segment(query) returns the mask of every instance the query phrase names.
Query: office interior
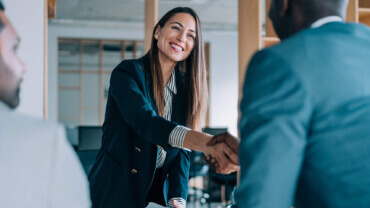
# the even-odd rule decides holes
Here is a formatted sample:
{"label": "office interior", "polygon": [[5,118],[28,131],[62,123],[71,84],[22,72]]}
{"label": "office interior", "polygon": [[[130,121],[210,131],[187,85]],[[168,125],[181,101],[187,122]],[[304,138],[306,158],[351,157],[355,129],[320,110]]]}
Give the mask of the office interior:
{"label": "office interior", "polygon": [[[47,120],[61,123],[65,125],[68,138],[79,156],[87,173],[92,164],[96,153],[101,143],[101,127],[104,117],[110,73],[119,62],[125,59],[139,58],[145,54],[147,49],[147,34],[151,34],[154,24],[164,13],[177,6],[185,6],[193,8],[198,14],[202,22],[207,61],[209,93],[209,106],[204,125],[204,131],[215,134],[226,130],[237,136],[238,107],[246,67],[251,57],[256,51],[280,43],[266,14],[271,0],[121,0],[104,1],[94,0],[60,0],[24,1],[20,7],[18,1],[4,0],[8,15],[22,40],[19,52],[28,69],[21,91],[21,103],[17,111]],[[218,175],[208,168],[201,159],[202,155],[195,152],[192,156],[192,168],[190,172],[188,207],[224,207],[232,201],[234,191],[237,184],[237,173],[230,176]],[[346,21],[363,23],[370,26],[370,0],[349,0]],[[159,207],[152,203],[149,207]],[[39,34],[35,31],[45,31]]]}

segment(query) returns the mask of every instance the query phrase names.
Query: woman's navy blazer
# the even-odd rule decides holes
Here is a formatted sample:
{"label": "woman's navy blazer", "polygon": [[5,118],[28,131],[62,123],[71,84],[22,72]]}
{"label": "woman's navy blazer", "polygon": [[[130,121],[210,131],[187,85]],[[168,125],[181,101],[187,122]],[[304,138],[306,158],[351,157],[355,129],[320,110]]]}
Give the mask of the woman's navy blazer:
{"label": "woman's navy blazer", "polygon": [[[160,117],[154,100],[149,56],[148,54],[142,58],[133,60],[124,60],[114,69],[111,76],[103,132],[102,145],[94,165],[89,175],[92,202],[94,207],[112,208],[116,207],[135,208],[145,207],[151,201],[167,206],[167,200],[176,197],[183,197],[186,201],[189,169],[190,164],[188,151],[171,147],[168,143],[170,133],[178,124],[185,125],[186,121],[186,98],[185,74],[176,67],[175,72],[177,92],[173,97],[172,122]],[[157,145],[162,146],[168,153],[163,168],[156,170],[156,164],[159,151]]]}

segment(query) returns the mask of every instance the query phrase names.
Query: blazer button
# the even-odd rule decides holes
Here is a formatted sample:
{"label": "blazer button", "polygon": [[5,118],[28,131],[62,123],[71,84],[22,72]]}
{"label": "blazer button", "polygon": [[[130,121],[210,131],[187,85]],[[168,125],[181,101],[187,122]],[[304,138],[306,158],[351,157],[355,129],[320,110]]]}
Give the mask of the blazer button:
{"label": "blazer button", "polygon": [[137,147],[135,147],[135,150],[138,152],[142,152],[140,151],[142,150]]}
{"label": "blazer button", "polygon": [[132,169],[131,172],[132,173],[134,174],[138,172],[137,171],[136,169]]}

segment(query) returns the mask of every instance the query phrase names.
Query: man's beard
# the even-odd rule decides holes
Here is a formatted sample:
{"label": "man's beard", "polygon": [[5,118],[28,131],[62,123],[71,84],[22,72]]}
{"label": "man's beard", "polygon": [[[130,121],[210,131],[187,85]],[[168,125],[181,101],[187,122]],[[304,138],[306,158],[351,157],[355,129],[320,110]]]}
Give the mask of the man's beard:
{"label": "man's beard", "polygon": [[16,85],[16,86],[11,92],[7,91],[10,93],[5,93],[8,95],[6,96],[5,96],[3,101],[11,108],[13,109],[17,107],[19,105],[20,101],[20,87],[22,80],[21,78]]}
{"label": "man's beard", "polygon": [[[1,93],[0,97],[2,98],[0,100],[7,104],[10,108],[14,109],[15,108],[19,105],[20,101],[20,86],[22,82],[23,78],[21,77],[17,79],[16,75],[12,72],[13,70],[7,65],[5,63],[2,56],[0,54],[0,64],[1,76],[4,76],[4,80],[5,84],[4,89],[0,89]],[[12,83],[16,82],[16,84],[15,85]]]}
{"label": "man's beard", "polygon": [[17,85],[17,88],[14,90],[13,95],[11,99],[11,108],[15,108],[19,105],[20,101],[20,87],[21,79]]}

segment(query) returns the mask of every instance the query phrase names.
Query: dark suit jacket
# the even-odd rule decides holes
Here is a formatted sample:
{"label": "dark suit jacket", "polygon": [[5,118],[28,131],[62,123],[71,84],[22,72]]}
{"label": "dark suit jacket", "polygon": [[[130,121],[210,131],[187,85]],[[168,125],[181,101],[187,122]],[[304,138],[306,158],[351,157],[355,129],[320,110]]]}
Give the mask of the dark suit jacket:
{"label": "dark suit jacket", "polygon": [[[186,115],[185,95],[187,90],[184,84],[185,74],[176,68],[176,84],[178,92],[173,99],[172,123],[158,115],[157,108],[153,98],[152,79],[150,71],[149,56],[147,55],[140,59],[122,61],[112,72],[103,131],[102,146],[89,176],[92,201],[94,207],[133,207],[137,208],[146,206],[149,201],[153,201],[162,205],[167,206],[167,199],[175,197],[181,197],[185,199],[187,195],[189,163],[189,152],[171,147],[168,143],[170,133],[178,124],[185,125]],[[158,145],[162,146],[168,153],[163,167],[156,172],[156,163],[159,150]]]}
{"label": "dark suit jacket", "polygon": [[237,195],[238,207],[263,208],[288,208],[292,206],[299,208],[366,208],[370,207],[370,28],[364,25],[333,22],[317,28],[309,28],[274,46],[258,52],[251,61],[247,72],[240,109],[242,114],[240,122],[241,144],[240,149],[241,181]]}

